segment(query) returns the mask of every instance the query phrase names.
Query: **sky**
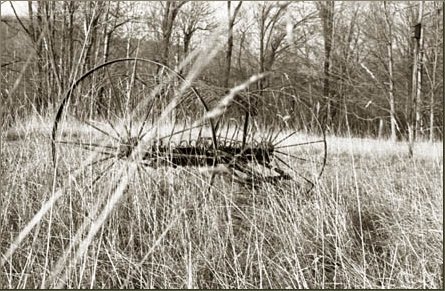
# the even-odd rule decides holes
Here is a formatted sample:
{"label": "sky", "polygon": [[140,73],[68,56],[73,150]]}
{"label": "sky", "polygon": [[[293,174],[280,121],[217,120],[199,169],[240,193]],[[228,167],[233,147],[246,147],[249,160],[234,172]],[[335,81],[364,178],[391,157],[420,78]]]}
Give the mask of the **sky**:
{"label": "sky", "polygon": [[[211,5],[215,7],[217,7],[216,12],[218,18],[221,18],[226,17],[227,12],[226,11],[226,5],[225,1],[212,1]],[[27,15],[28,5],[27,1],[12,1],[13,4],[15,9],[19,16],[22,16]],[[13,11],[10,4],[10,1],[1,1],[1,15],[13,15]],[[237,5],[239,1],[232,1],[232,10]]]}
{"label": "sky", "polygon": [[[28,5],[27,1],[12,1],[13,4],[15,9],[19,16],[27,15],[27,5]],[[10,5],[10,2],[8,1],[1,1],[1,15],[13,15],[13,11]]]}
{"label": "sky", "polygon": [[[227,6],[226,1],[210,1],[210,5],[215,9],[215,16],[217,20],[221,21],[225,21],[227,17]],[[11,1],[13,4],[16,11],[19,16],[27,16],[28,12],[28,1]],[[10,4],[10,1],[5,1],[1,0],[1,15],[13,15],[13,11]],[[239,1],[232,1],[232,12],[237,5]],[[243,5],[246,6],[246,4]]]}

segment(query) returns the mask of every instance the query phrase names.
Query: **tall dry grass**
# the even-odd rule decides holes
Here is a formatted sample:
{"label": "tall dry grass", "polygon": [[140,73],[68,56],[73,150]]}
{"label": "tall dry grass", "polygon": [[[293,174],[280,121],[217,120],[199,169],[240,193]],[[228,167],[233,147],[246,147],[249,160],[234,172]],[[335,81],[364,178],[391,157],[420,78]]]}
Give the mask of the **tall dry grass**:
{"label": "tall dry grass", "polygon": [[[194,169],[181,168],[152,171],[148,169],[129,177],[129,187],[123,191],[121,200],[99,221],[104,205],[111,203],[116,191],[119,169],[126,168],[123,163],[108,172],[106,179],[91,188],[86,183],[89,173],[82,173],[76,178],[54,185],[64,190],[61,196],[38,222],[11,256],[6,259],[0,273],[0,287],[7,288],[64,287],[75,288],[380,288],[443,288],[443,157],[442,144],[418,144],[415,159],[406,159],[407,144],[384,141],[328,137],[329,157],[327,169],[314,190],[307,195],[294,183],[275,185],[266,184],[253,188],[236,184],[228,177],[218,177],[213,188],[207,193],[209,178]],[[3,258],[13,242],[54,191],[52,187],[53,173],[48,136],[33,122],[19,126],[24,133],[8,140],[2,138],[0,216],[0,252]],[[73,150],[73,162],[77,158]]]}

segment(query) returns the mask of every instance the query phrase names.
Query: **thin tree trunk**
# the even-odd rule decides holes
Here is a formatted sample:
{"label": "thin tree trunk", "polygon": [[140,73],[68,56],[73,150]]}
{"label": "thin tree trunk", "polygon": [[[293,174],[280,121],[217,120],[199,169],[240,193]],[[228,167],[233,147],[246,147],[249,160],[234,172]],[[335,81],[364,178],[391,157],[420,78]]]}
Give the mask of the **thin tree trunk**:
{"label": "thin tree trunk", "polygon": [[423,0],[419,4],[418,15],[418,19],[417,23],[415,27],[414,40],[413,67],[412,74],[412,90],[411,94],[412,98],[412,102],[410,110],[410,120],[408,128],[409,135],[408,152],[409,157],[413,157],[413,151],[414,143],[416,139],[417,116],[417,104],[420,84],[419,73],[421,64],[419,63],[420,59],[420,42],[422,30],[421,25],[423,9]]}
{"label": "thin tree trunk", "polygon": [[415,132],[415,138],[416,138],[423,133],[423,128],[421,112],[421,105],[422,101],[421,99],[422,79],[423,63],[423,59],[424,51],[423,53],[424,39],[424,30],[422,21],[423,13],[424,2],[422,0],[419,4],[419,13],[418,24],[420,24],[420,37],[418,45],[418,57],[417,76],[417,80],[416,103],[416,108],[415,106],[416,111]]}
{"label": "thin tree trunk", "polygon": [[109,53],[109,49],[111,34],[112,33],[108,31],[108,25],[110,10],[110,2],[107,2],[107,8],[104,19],[104,24],[103,31],[104,39],[103,50],[102,61],[105,63],[108,59]]}
{"label": "thin tree trunk", "polygon": [[324,3],[320,3],[320,12],[322,20],[323,26],[324,47],[325,53],[324,63],[323,70],[324,77],[323,82],[323,97],[325,98],[327,107],[326,108],[326,125],[330,126],[332,114],[331,104],[332,102],[331,98],[330,79],[331,55],[333,35],[333,25],[334,5],[334,1],[328,1]]}
{"label": "thin tree trunk", "polygon": [[187,1],[166,1],[165,4],[166,5],[162,21],[162,29],[161,52],[161,58],[160,62],[168,67],[169,63],[170,41],[173,28],[174,22],[178,13],[180,9]]}
{"label": "thin tree trunk", "polygon": [[244,71],[241,64],[242,52],[242,51],[246,36],[245,35],[245,31],[241,36],[239,46],[239,51],[237,61],[238,69],[241,74],[242,74],[242,78],[244,79],[244,75],[243,71]]}
{"label": "thin tree trunk", "polygon": [[432,75],[430,99],[430,132],[429,141],[432,143],[434,140],[434,105],[436,82],[437,65],[438,59],[439,37],[439,17],[440,13],[437,13],[436,17],[435,18],[435,38],[434,55],[433,68]]}
{"label": "thin tree trunk", "polygon": [[231,61],[233,48],[233,29],[235,22],[236,17],[241,7],[242,3],[242,1],[240,1],[234,11],[233,15],[231,15],[231,1],[227,1],[228,23],[228,39],[227,43],[226,60],[226,67],[224,77],[224,81],[223,86],[227,89],[230,85]]}
{"label": "thin tree trunk", "polygon": [[391,137],[391,141],[395,142],[397,138],[396,133],[395,105],[394,94],[394,88],[393,65],[393,51],[392,36],[393,38],[392,31],[392,26],[390,20],[389,12],[387,6],[387,1],[384,1],[385,16],[385,20],[387,28],[388,35],[387,36],[387,44],[388,62],[389,84],[389,92],[390,114],[390,121]]}

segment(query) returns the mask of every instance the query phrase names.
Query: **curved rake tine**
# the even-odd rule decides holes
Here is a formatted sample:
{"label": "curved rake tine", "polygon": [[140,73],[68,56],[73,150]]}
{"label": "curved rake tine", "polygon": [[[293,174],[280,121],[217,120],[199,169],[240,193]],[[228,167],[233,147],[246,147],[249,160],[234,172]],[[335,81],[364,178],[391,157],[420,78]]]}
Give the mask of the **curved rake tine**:
{"label": "curved rake tine", "polygon": [[316,140],[318,141],[314,141],[308,142],[300,143],[288,145],[283,146],[275,147],[275,149],[280,149],[284,148],[295,147],[303,145],[313,144],[318,143],[323,143],[326,141],[322,140]]}
{"label": "curved rake tine", "polygon": [[247,137],[247,133],[249,122],[250,113],[247,110],[246,112],[244,122],[243,129],[242,144],[241,149],[244,149],[246,144]]}
{"label": "curved rake tine", "polygon": [[221,130],[219,131],[218,132],[217,140],[220,142],[222,138],[221,139],[222,131]]}
{"label": "curved rake tine", "polygon": [[231,138],[230,139],[232,143],[235,141],[235,135],[238,129],[238,125],[236,124],[235,124],[235,128]]}
{"label": "curved rake tine", "polygon": [[296,172],[295,169],[294,169],[287,163],[283,160],[277,156],[276,157],[277,159],[292,171],[300,177],[304,179],[306,182],[310,183],[312,187],[316,185],[311,181],[305,177]]}
{"label": "curved rake tine", "polygon": [[235,139],[238,141],[238,137],[241,129],[239,128],[241,127],[238,127],[236,133]]}
{"label": "curved rake tine", "polygon": [[174,130],[175,130],[177,121],[176,118],[175,118],[172,128],[171,132],[169,136],[169,140],[168,138],[167,144],[170,144],[171,140],[173,136]]}
{"label": "curved rake tine", "polygon": [[[183,140],[183,136],[185,131],[181,131],[179,139],[181,141]],[[189,139],[191,139],[191,133],[192,129],[191,128],[189,135]],[[187,127],[187,118],[185,121],[186,129]],[[191,121],[190,119],[190,123],[191,125]]]}
{"label": "curved rake tine", "polygon": [[228,145],[227,144],[228,137],[229,127],[229,123],[227,123],[226,129],[226,133],[224,139],[224,146]]}
{"label": "curved rake tine", "polygon": [[[199,129],[197,140],[201,139],[202,131],[203,127],[200,127],[200,131]],[[191,136],[190,139],[191,141]]]}
{"label": "curved rake tine", "polygon": [[221,125],[221,123],[223,119],[223,115],[222,115],[218,117],[218,120],[215,125],[215,132],[218,131],[218,130]]}

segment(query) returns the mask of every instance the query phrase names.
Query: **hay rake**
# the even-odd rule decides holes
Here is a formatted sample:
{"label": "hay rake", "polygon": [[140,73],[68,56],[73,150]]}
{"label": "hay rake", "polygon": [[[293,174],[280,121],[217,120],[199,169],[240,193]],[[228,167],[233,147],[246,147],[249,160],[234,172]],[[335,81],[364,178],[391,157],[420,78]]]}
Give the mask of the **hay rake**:
{"label": "hay rake", "polygon": [[[143,171],[148,168],[155,172],[161,169],[181,167],[207,169],[213,178],[218,173],[228,173],[239,182],[265,182],[273,184],[289,181],[295,181],[309,190],[314,186],[314,182],[322,173],[326,163],[326,140],[322,126],[310,108],[294,96],[281,91],[232,92],[231,104],[213,118],[208,118],[209,113],[220,105],[224,90],[208,86],[198,82],[191,84],[177,72],[155,61],[139,58],[127,58],[113,60],[98,66],[81,76],[66,93],[60,105],[54,122],[52,134],[52,154],[57,167],[65,169],[65,175],[81,167],[90,173],[93,185],[120,162],[137,162]],[[135,149],[141,149],[136,155]],[[304,120],[303,115],[311,121]]]}

